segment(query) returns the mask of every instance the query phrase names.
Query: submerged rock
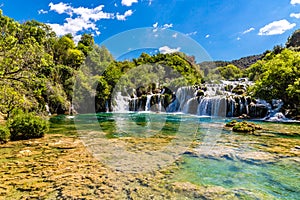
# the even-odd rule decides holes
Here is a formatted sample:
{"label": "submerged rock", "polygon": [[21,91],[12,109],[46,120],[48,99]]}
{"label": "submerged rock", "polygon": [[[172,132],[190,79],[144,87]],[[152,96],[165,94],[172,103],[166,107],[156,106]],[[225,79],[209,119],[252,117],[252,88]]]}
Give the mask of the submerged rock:
{"label": "submerged rock", "polygon": [[255,130],[260,130],[263,128],[261,127],[260,126],[253,123],[247,122],[246,121],[238,122],[236,120],[232,120],[232,121],[227,123],[225,126],[228,127],[232,127],[232,131],[237,132],[250,133],[254,133]]}

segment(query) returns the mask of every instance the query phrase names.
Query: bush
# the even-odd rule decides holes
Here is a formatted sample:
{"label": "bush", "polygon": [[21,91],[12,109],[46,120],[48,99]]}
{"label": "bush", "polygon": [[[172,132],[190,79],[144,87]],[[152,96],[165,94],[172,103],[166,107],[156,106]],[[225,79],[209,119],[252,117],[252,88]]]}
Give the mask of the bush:
{"label": "bush", "polygon": [[47,121],[41,117],[35,115],[31,113],[21,113],[14,115],[11,120],[8,121],[8,127],[10,131],[10,139],[13,140],[20,140],[43,137],[44,135],[48,130],[49,126],[48,121]]}
{"label": "bush", "polygon": [[4,143],[8,141],[10,137],[10,133],[9,129],[5,126],[0,126],[0,143],[1,143],[5,142]]}

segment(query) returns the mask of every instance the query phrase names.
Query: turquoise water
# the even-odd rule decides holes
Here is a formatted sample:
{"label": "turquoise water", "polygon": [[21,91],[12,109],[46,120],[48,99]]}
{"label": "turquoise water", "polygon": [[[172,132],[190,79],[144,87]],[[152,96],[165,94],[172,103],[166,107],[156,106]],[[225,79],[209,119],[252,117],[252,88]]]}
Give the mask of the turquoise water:
{"label": "turquoise water", "polygon": [[[223,126],[229,119],[202,117],[180,114],[140,113],[103,113],[95,115],[78,115],[73,119],[78,131],[87,130],[98,133],[98,137],[109,146],[111,140],[115,149],[118,140],[127,146],[130,139],[130,150],[126,149],[125,153],[131,154],[137,157],[143,155],[144,150],[147,154],[147,159],[153,159],[146,164],[157,162],[157,157],[166,153],[173,154],[174,160],[168,160],[168,164],[179,162],[178,167],[170,178],[169,182],[188,182],[200,186],[220,186],[244,198],[283,199],[300,199],[300,149],[299,124],[280,124],[259,122],[264,129],[258,132],[260,136],[234,133]],[[112,148],[103,150],[108,152],[119,153],[125,151],[116,151]],[[122,163],[118,163],[118,169],[122,169]],[[132,148],[138,148],[137,154]],[[142,161],[138,166],[144,167]],[[163,154],[156,154],[159,150]],[[164,166],[160,162],[160,168]],[[147,146],[147,142],[152,147]]]}
{"label": "turquoise water", "polygon": [[263,194],[267,197],[272,198],[299,199],[300,189],[300,170],[299,163],[279,161],[278,163],[266,164],[250,164],[245,162],[241,162],[229,160],[221,160],[207,159],[196,157],[184,156],[184,162],[181,166],[181,170],[176,174],[175,181],[188,181],[194,184],[209,186],[221,186],[225,188],[234,190],[245,189],[255,193]]}

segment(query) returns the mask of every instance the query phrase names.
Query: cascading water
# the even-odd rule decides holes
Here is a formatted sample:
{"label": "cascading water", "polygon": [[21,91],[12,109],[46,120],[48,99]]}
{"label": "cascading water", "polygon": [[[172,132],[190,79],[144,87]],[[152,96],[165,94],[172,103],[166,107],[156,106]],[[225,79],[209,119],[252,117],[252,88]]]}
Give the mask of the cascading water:
{"label": "cascading water", "polygon": [[268,117],[268,119],[273,119],[274,117],[281,118],[285,118],[281,115],[277,114],[283,102],[278,101],[272,104],[277,105],[276,109],[272,109],[271,105],[265,101],[261,100],[255,100],[245,96],[236,94],[234,91],[237,87],[238,90],[244,90],[249,84],[248,82],[230,81],[225,81],[221,84],[208,84],[201,86],[197,86],[181,87],[177,89],[176,93],[165,93],[165,88],[160,92],[152,93],[153,91],[147,94],[143,94],[138,97],[122,96],[120,92],[115,95],[115,104],[113,108],[113,112],[140,111],[167,112],[179,112],[203,116],[235,117],[244,116],[254,118],[261,118]]}
{"label": "cascading water", "polygon": [[151,94],[152,95],[147,95],[147,98],[145,111],[150,111],[151,106],[150,102],[151,104],[151,99],[153,95]]}
{"label": "cascading water", "polygon": [[117,94],[115,96],[115,102],[113,107],[113,111],[116,112],[125,112],[129,111],[129,103],[128,105],[130,98],[131,97],[126,96],[122,96],[121,92],[117,92]]}

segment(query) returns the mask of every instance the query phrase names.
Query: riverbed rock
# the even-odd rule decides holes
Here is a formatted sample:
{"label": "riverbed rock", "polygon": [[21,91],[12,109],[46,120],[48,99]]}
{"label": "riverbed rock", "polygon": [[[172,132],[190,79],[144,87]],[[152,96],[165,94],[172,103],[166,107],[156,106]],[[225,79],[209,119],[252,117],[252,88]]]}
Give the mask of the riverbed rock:
{"label": "riverbed rock", "polygon": [[228,127],[232,127],[232,131],[236,132],[247,133],[254,133],[255,130],[261,130],[262,128],[260,126],[253,123],[247,122],[245,121],[239,122],[235,120],[233,120],[229,122],[224,126]]}
{"label": "riverbed rock", "polygon": [[193,199],[237,199],[233,197],[235,195],[224,188],[219,186],[204,187],[200,187],[191,183],[187,182],[176,182],[171,185],[170,190],[174,192],[178,193]]}

